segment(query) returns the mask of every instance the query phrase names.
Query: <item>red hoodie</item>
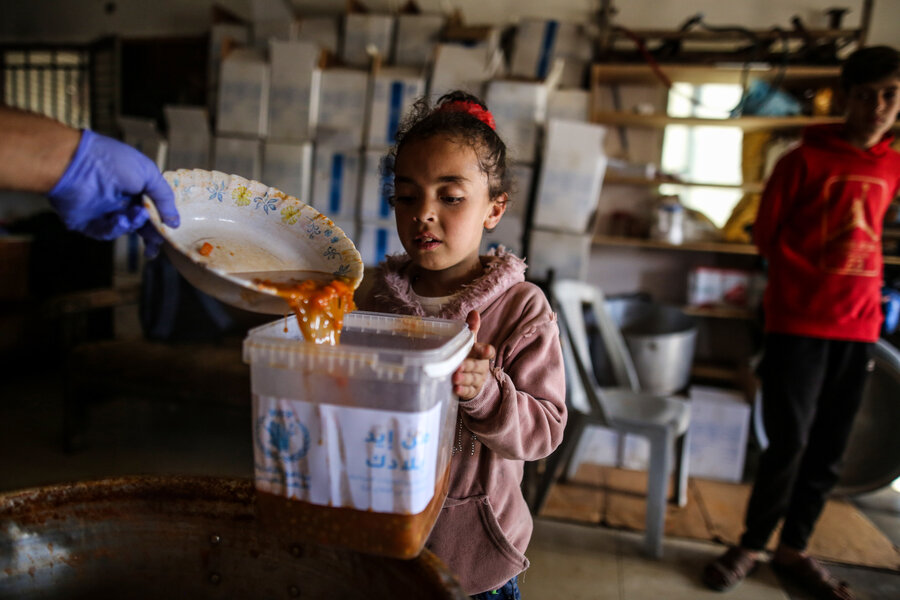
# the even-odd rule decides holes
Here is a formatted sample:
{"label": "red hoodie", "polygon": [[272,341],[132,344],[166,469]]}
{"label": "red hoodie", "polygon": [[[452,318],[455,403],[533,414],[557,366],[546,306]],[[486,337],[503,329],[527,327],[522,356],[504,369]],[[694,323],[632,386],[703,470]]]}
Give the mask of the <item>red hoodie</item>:
{"label": "red hoodie", "polygon": [[765,188],[754,228],[755,242],[761,254],[769,260],[768,285],[764,297],[766,331],[830,339],[871,342],[877,341],[882,318],[881,305],[882,264],[881,241],[883,217],[900,184],[900,154],[890,149],[890,135],[866,151],[854,146],[842,138],[843,124],[808,127],[804,132],[802,144],[779,160]]}

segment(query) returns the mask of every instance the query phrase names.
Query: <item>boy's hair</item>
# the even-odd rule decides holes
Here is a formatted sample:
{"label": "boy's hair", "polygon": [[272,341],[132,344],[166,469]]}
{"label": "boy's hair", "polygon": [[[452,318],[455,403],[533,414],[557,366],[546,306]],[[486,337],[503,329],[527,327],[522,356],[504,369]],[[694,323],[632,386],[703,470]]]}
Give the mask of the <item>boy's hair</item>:
{"label": "boy's hair", "polygon": [[470,103],[487,112],[487,106],[475,96],[459,90],[443,95],[433,107],[425,96],[417,100],[398,128],[394,144],[382,162],[382,173],[387,176],[386,194],[390,199],[393,195],[392,183],[395,162],[400,150],[406,143],[430,138],[436,135],[444,135],[472,147],[475,152],[481,169],[488,177],[489,196],[492,200],[510,192],[511,184],[507,166],[507,152],[505,144],[493,128],[481,119],[464,110],[448,110],[447,105],[455,103]]}
{"label": "boy's hair", "polygon": [[850,86],[871,83],[892,76],[900,77],[900,53],[895,49],[889,46],[872,46],[859,49],[852,53],[843,63],[840,77],[842,89],[849,90]]}

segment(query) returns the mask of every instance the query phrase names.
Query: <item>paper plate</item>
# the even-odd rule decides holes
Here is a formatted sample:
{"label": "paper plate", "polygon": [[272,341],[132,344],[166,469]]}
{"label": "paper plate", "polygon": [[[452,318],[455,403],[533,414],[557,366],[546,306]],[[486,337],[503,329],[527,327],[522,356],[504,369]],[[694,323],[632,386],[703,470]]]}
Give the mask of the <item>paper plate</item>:
{"label": "paper plate", "polygon": [[273,281],[308,278],[310,271],[343,278],[355,289],[363,277],[363,262],[353,242],[327,217],[298,199],[259,182],[215,171],[181,169],[162,174],[173,189],[181,221],[179,228],[170,228],[162,224],[152,203],[145,199],[151,220],[164,238],[164,251],[179,271],[190,283],[213,297],[237,307],[258,313],[285,314],[287,306],[284,300],[253,280],[268,279]]}

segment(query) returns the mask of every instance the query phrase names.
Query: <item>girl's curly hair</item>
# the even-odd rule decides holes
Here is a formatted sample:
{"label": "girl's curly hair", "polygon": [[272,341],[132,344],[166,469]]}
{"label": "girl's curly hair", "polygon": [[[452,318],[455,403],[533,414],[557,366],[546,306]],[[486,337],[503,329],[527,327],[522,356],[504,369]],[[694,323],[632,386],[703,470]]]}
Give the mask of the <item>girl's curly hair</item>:
{"label": "girl's curly hair", "polygon": [[488,177],[489,198],[496,199],[511,192],[511,182],[507,167],[507,150],[505,144],[493,128],[473,115],[460,110],[440,110],[446,104],[456,102],[468,102],[476,104],[486,111],[486,105],[476,96],[458,90],[442,95],[433,106],[425,96],[417,100],[398,128],[393,146],[382,160],[381,169],[386,188],[384,192],[389,199],[393,197],[394,166],[399,152],[406,143],[430,138],[436,135],[444,135],[472,147],[476,154],[481,169]]}

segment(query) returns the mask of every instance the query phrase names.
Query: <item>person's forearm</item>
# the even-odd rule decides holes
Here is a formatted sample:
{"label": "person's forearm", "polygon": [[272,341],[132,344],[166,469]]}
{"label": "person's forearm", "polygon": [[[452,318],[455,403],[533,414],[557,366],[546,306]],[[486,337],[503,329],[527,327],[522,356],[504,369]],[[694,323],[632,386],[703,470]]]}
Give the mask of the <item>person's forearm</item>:
{"label": "person's forearm", "polygon": [[26,112],[0,105],[0,171],[0,189],[4,189],[37,192],[49,192],[61,177],[75,152],[81,136],[81,131],[40,115]]}

